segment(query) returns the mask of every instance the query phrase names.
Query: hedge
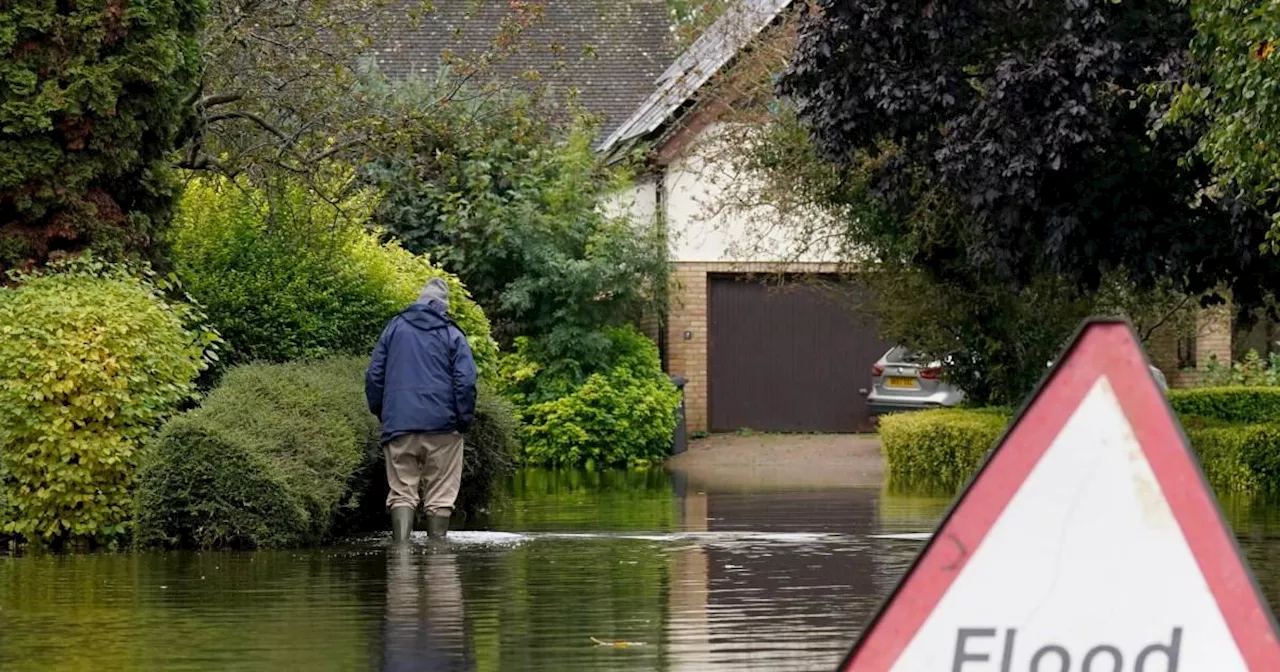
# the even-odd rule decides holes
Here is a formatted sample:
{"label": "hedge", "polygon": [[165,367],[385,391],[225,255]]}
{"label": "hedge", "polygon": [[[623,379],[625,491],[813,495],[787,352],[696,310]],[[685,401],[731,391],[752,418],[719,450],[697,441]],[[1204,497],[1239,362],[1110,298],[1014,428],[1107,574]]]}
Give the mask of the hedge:
{"label": "hedge", "polygon": [[[1171,402],[1210,483],[1217,489],[1242,492],[1280,490],[1280,422],[1264,422],[1273,416],[1268,409],[1279,408],[1280,391],[1263,388],[1206,388],[1171,391]],[[1008,424],[1012,414],[1005,409],[943,409],[888,415],[879,420],[882,445],[891,479],[956,488],[975,471]]]}
{"label": "hedge", "polygon": [[1197,417],[1229,423],[1257,423],[1280,422],[1280,387],[1249,387],[1239,386],[1181,389],[1169,391],[1169,400],[1176,413],[1181,417]]}
{"label": "hedge", "polygon": [[[344,356],[312,363],[256,364],[232,368],[202,406],[169,421],[143,462],[137,495],[136,542],[140,546],[262,548],[312,545],[363,526],[385,525],[382,513],[383,501],[371,501],[383,479],[378,422],[366,411],[362,385],[365,359]],[[461,509],[474,511],[486,503],[494,477],[508,469],[515,440],[514,420],[509,407],[485,391],[467,445]]]}
{"label": "hedge", "polygon": [[1011,416],[1003,409],[939,409],[888,415],[880,418],[879,429],[888,469],[892,477],[953,485],[961,484],[981,463],[987,452],[1004,430]]}

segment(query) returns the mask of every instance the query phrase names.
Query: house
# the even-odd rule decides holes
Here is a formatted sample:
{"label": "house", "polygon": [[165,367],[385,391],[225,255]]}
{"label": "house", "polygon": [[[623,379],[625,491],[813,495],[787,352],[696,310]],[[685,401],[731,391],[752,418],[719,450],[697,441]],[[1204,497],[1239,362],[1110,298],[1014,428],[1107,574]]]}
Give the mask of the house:
{"label": "house", "polygon": [[656,218],[668,228],[674,272],[670,308],[660,340],[669,373],[685,378],[686,416],[690,432],[739,430],[848,432],[870,430],[873,425],[864,397],[874,363],[890,345],[881,340],[865,291],[850,283],[778,283],[770,281],[789,276],[835,280],[843,270],[840,251],[816,245],[803,235],[804,225],[775,226],[781,217],[794,217],[751,206],[716,213],[715,208],[734,189],[750,188],[750,176],[738,174],[718,150],[732,130],[723,113],[747,92],[735,89],[729,97],[711,88],[749,66],[742,54],[760,49],[760,43],[785,37],[791,0],[746,0],[730,9],[661,74],[651,95],[602,142],[600,152],[617,155],[640,143],[651,148],[650,170],[639,180],[631,195],[634,216]]}

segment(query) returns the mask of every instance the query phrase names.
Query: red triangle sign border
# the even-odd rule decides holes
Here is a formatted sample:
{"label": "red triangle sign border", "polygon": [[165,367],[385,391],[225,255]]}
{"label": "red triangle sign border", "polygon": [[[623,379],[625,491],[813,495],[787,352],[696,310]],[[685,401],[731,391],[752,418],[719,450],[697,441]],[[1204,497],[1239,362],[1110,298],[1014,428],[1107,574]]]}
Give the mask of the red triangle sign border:
{"label": "red triangle sign border", "polygon": [[1261,594],[1170,405],[1152,377],[1138,339],[1127,321],[1096,319],[1087,321],[949,510],[938,529],[868,625],[838,669],[862,672],[890,671],[936,607],[1026,479],[1099,379],[1106,376],[1206,581],[1246,665],[1252,670],[1280,670],[1280,639],[1272,612]]}

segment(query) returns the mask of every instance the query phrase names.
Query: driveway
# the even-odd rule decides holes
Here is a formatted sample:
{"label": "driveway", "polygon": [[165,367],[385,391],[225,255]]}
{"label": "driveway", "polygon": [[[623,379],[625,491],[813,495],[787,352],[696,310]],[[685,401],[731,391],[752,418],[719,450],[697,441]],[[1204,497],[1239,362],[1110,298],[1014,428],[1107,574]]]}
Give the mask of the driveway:
{"label": "driveway", "polygon": [[669,470],[687,476],[691,482],[722,488],[802,488],[881,487],[884,477],[884,465],[879,437],[873,434],[800,435],[770,434],[746,435],[724,434],[690,442],[687,452],[669,458],[666,464]]}

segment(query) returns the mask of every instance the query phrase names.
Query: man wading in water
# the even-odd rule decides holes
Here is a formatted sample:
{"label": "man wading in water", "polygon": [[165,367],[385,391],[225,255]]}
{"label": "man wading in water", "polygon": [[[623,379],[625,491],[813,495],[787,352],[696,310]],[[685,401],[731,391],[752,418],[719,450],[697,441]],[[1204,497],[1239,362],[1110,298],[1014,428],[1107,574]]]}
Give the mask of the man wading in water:
{"label": "man wading in water", "polygon": [[369,410],[380,419],[389,490],[387,505],[390,512],[393,541],[407,543],[414,526],[416,510],[421,500],[420,489],[424,489],[429,538],[442,539],[447,535],[450,518],[459,491],[463,462],[463,435],[469,430],[475,411],[477,370],[465,335],[448,316],[448,287],[442,279],[429,280],[415,303],[390,320],[376,344],[366,376],[366,394]]}

